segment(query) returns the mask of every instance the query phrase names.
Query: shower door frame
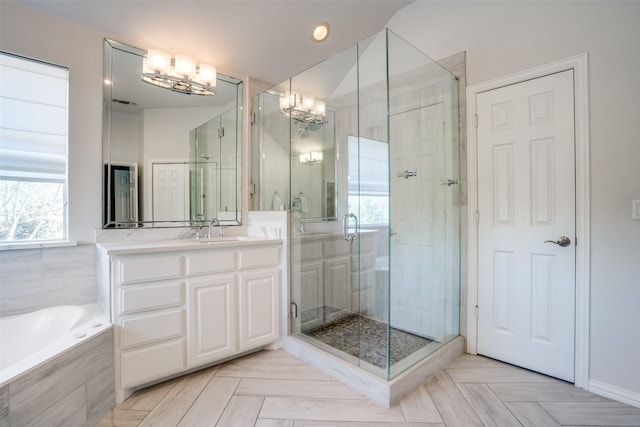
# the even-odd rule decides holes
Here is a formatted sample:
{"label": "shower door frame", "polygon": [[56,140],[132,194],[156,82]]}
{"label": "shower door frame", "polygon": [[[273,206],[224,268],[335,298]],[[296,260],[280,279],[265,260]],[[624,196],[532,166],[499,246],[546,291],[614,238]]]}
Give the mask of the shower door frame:
{"label": "shower door frame", "polygon": [[590,262],[589,258],[590,248],[590,198],[588,88],[588,57],[585,53],[467,87],[467,117],[475,119],[467,122],[468,146],[467,166],[468,170],[468,262],[467,327],[467,353],[477,355],[477,314],[478,288],[478,225],[477,221],[478,203],[478,191],[477,184],[478,174],[477,129],[475,125],[477,95],[482,92],[567,70],[574,70],[574,96],[576,185],[575,189],[576,205],[576,238],[580,243],[576,245],[576,283],[575,344],[575,386],[588,389],[589,377],[589,338]]}

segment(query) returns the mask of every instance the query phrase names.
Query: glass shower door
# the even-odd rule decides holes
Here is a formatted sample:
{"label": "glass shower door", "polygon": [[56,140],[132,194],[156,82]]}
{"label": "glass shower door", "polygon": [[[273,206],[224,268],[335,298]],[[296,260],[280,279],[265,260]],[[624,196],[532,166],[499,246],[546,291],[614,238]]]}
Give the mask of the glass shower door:
{"label": "glass shower door", "polygon": [[355,177],[349,167],[349,136],[358,136],[357,47],[353,47],[290,79],[276,88],[281,94],[279,117],[289,116],[290,187],[288,191],[292,225],[291,256],[292,300],[299,313],[292,320],[291,328],[293,334],[325,350],[354,364],[358,364],[359,352],[359,239],[355,238],[357,233],[354,207],[349,205],[349,187]]}
{"label": "glass shower door", "polygon": [[401,357],[393,357],[400,343],[390,350],[392,358],[389,375],[393,377],[439,347],[458,334],[459,250],[459,196],[457,98],[457,81],[451,73],[391,32],[387,32],[388,41],[389,105],[390,206],[389,261],[390,272],[389,291],[389,321],[391,334],[400,334],[408,340],[420,342],[415,351]]}

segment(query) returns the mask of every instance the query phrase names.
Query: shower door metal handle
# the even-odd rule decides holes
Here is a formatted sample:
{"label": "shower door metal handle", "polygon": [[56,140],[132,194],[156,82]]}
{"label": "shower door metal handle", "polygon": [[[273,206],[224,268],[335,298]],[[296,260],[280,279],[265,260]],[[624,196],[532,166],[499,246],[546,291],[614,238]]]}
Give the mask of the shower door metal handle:
{"label": "shower door metal handle", "polygon": [[357,231],[358,225],[358,220],[356,215],[352,213],[348,213],[350,214],[345,214],[343,217],[343,238],[348,241],[353,241],[356,237],[357,233],[350,234],[348,231],[349,222],[349,218],[353,218],[355,222],[355,228]]}

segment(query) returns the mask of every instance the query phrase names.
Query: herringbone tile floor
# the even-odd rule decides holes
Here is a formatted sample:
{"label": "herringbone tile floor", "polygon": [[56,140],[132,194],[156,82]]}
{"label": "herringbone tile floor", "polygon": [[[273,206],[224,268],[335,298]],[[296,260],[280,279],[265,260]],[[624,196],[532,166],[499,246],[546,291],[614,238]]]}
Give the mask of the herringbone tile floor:
{"label": "herringbone tile floor", "polygon": [[384,408],[283,351],[261,352],[141,390],[117,407],[98,426],[191,426],[319,427],[342,426],[348,427],[521,426],[640,426],[640,409],[606,399],[554,379],[479,356],[464,355],[390,409]]}

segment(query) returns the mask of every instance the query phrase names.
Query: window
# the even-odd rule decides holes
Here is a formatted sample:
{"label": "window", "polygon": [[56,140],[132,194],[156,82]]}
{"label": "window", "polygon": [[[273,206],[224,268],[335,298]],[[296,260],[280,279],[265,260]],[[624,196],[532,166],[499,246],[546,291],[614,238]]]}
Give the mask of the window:
{"label": "window", "polygon": [[67,151],[68,69],[0,51],[0,243],[61,241],[67,239]]}
{"label": "window", "polygon": [[359,224],[364,225],[377,225],[389,223],[389,184],[388,151],[389,147],[387,143],[362,137],[348,136],[349,152],[349,205],[351,210],[359,205]]}

